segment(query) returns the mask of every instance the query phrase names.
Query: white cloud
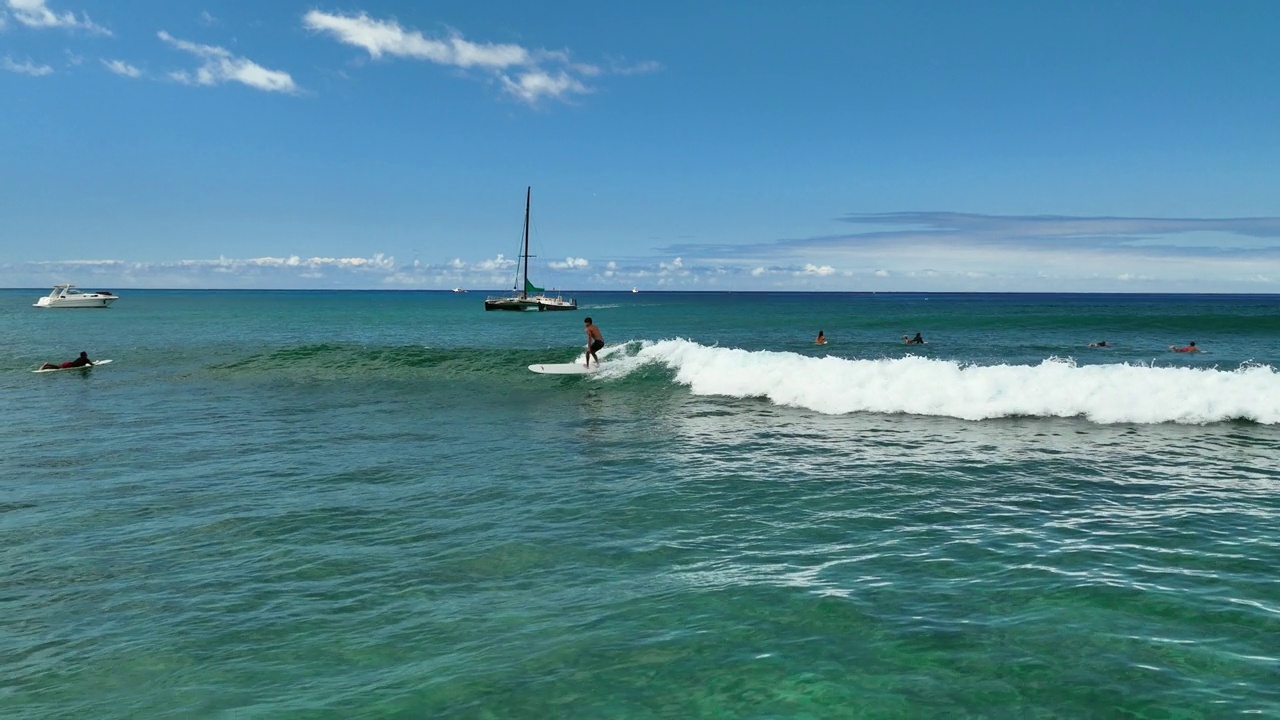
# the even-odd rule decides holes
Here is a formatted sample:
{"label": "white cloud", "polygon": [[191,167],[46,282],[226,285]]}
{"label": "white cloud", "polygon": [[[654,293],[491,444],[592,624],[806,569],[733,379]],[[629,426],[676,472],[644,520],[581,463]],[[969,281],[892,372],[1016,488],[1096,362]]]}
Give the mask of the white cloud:
{"label": "white cloud", "polygon": [[[297,255],[292,255],[286,258],[269,257],[253,258],[240,261],[245,264],[263,267],[279,267],[317,269],[327,267],[333,267],[345,269],[360,269],[364,268],[385,270],[394,269],[395,265],[394,257],[379,253],[370,258],[351,257],[345,258],[320,257],[303,258]],[[220,258],[219,263],[225,265],[227,261]],[[187,261],[195,264],[200,261]]]}
{"label": "white cloud", "polygon": [[33,263],[37,265],[60,266],[65,266],[75,268],[92,267],[96,266],[103,267],[111,267],[122,266],[126,263],[116,260],[67,260],[63,261],[50,261]]}
{"label": "white cloud", "polygon": [[1151,276],[1129,273],[1123,273],[1115,277],[1117,280],[1124,283],[1135,282],[1149,281],[1157,279]]}
{"label": "white cloud", "polygon": [[[567,257],[541,265],[534,278],[537,285],[585,290],[626,290],[633,287],[676,289],[719,288],[738,290],[795,289],[832,291],[885,290],[901,291],[1190,292],[1270,292],[1280,283],[1280,220],[1253,219],[1245,227],[1264,247],[1245,249],[1164,248],[1169,242],[1131,254],[1069,242],[1043,244],[1030,237],[1022,247],[1010,241],[992,246],[985,231],[966,242],[952,234],[940,239],[921,237],[920,228],[909,228],[905,238],[878,230],[871,236],[854,236],[844,248],[818,238],[799,247],[802,254],[780,257],[775,248],[765,245],[746,247],[735,256],[720,246],[681,246],[654,257],[620,259]],[[0,258],[0,286],[29,287],[68,281],[112,287],[376,288],[495,289],[509,286],[518,260],[504,255],[476,260],[445,255],[437,260],[397,262],[391,255],[298,255],[278,253],[249,258],[153,262],[100,261],[15,263]]]}
{"label": "white cloud", "polygon": [[30,75],[36,77],[52,74],[54,71],[52,67],[45,65],[36,65],[30,61],[22,62],[16,62],[10,56],[5,56],[0,62],[0,68],[15,73]]}
{"label": "white cloud", "polygon": [[513,268],[516,264],[516,261],[505,257],[504,254],[498,254],[496,258],[482,261],[474,265],[472,268],[483,271],[488,271]]}
{"label": "white cloud", "polygon": [[[452,29],[445,37],[435,38],[426,36],[420,31],[402,27],[397,21],[375,19],[366,14],[336,14],[312,10],[303,15],[303,27],[314,32],[327,34],[339,42],[363,49],[375,60],[387,56],[422,60],[445,66],[478,71],[495,80],[503,91],[532,106],[545,98],[564,100],[573,95],[589,93],[593,91],[582,79],[601,75],[603,71],[595,65],[572,62],[566,51],[533,50],[515,44],[471,42]],[[617,70],[615,74],[656,71],[657,63],[642,63]]]}
{"label": "white cloud", "polygon": [[211,86],[231,81],[238,82],[257,89],[272,92],[296,93],[298,89],[289,73],[265,68],[243,57],[236,57],[224,48],[199,44],[175,38],[164,31],[159,31],[158,37],[175,48],[188,52],[204,60],[204,64],[193,73],[185,71],[176,71],[168,73],[169,78],[185,84]]}
{"label": "white cloud", "polygon": [[303,26],[313,31],[329,33],[341,42],[365,49],[375,59],[388,55],[427,60],[439,64],[468,68],[478,66],[499,69],[529,63],[529,52],[518,45],[472,43],[456,33],[443,40],[427,38],[418,31],[407,31],[394,21],[375,20],[364,13],[357,15],[331,14],[313,10],[304,15]]}
{"label": "white cloud", "polygon": [[198,18],[200,23],[205,26],[212,26],[218,23],[218,19],[206,10],[202,10]]}
{"label": "white cloud", "polygon": [[16,20],[26,26],[36,28],[55,28],[78,29],[105,35],[112,35],[111,31],[92,22],[86,13],[79,19],[74,12],[69,11],[59,14],[48,8],[45,0],[7,0],[7,4]]}
{"label": "white cloud", "polygon": [[101,62],[112,72],[124,76],[132,78],[136,78],[141,76],[141,71],[136,67],[121,60],[110,60],[102,59]]}
{"label": "white cloud", "polygon": [[570,93],[586,94],[590,92],[589,88],[579,81],[562,71],[553,75],[543,71],[539,70],[518,74],[515,80],[503,75],[499,78],[507,92],[531,104],[535,103],[543,96],[558,98]]}

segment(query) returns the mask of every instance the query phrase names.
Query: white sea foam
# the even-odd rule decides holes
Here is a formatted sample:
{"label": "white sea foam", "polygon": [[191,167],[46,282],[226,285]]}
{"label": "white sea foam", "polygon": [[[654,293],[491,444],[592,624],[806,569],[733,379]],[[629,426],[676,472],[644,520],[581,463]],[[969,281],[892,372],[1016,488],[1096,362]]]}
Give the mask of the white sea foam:
{"label": "white sea foam", "polygon": [[863,412],[920,414],[975,420],[1014,416],[1083,417],[1098,423],[1178,423],[1197,424],[1242,419],[1268,424],[1280,424],[1280,373],[1268,365],[1247,365],[1234,370],[1181,368],[1118,364],[1076,366],[1071,360],[1049,359],[1037,365],[970,365],[921,357],[867,360],[807,356],[789,352],[757,351],[705,346],[687,340],[677,339],[643,344],[633,356],[611,358],[619,375],[634,365],[658,363],[675,370],[675,380],[699,395],[766,398],[776,404],[806,408],[828,414]]}

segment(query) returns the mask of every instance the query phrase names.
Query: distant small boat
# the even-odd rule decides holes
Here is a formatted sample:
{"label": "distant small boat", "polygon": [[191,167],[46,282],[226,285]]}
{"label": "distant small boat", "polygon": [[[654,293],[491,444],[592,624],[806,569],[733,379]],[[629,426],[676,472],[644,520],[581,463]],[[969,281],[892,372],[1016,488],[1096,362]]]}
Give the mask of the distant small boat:
{"label": "distant small boat", "polygon": [[459,294],[468,292],[467,290],[459,287],[457,287],[452,290],[453,293],[459,293]]}
{"label": "distant small boat", "polygon": [[633,293],[637,293],[639,292],[637,287],[632,287],[634,288],[630,291]]}
{"label": "distant small boat", "polygon": [[109,291],[82,292],[73,285],[64,284],[55,286],[49,294],[38,299],[32,307],[59,308],[105,308],[118,299],[117,295]]}

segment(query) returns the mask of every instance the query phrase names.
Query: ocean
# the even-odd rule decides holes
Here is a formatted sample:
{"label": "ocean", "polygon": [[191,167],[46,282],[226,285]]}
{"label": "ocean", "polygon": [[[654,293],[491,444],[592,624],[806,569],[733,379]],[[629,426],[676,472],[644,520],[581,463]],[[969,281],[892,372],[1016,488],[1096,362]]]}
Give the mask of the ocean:
{"label": "ocean", "polygon": [[[1280,296],[710,293],[578,293],[578,313],[484,313],[484,293],[125,290],[108,310],[33,309],[44,289],[0,291],[0,718],[515,718],[1280,717]],[[607,339],[601,372],[586,376],[537,376],[526,365],[580,359],[588,314]],[[32,374],[41,362],[71,360],[81,350],[113,364],[87,370]],[[1170,352],[1194,340],[1203,354]],[[919,331],[927,345],[901,344]]]}

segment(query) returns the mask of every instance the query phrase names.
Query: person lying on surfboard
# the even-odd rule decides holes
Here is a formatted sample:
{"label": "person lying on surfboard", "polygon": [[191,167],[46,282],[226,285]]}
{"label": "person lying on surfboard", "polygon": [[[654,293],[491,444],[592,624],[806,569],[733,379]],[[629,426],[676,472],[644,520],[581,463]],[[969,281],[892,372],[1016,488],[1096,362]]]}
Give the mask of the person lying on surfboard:
{"label": "person lying on surfboard", "polygon": [[60,363],[62,364],[44,363],[39,369],[43,370],[56,369],[63,369],[79,367],[92,366],[93,362],[88,357],[86,351],[81,351],[78,358],[71,361]]}
{"label": "person lying on surfboard", "polygon": [[1181,353],[1197,353],[1202,351],[1196,346],[1195,341],[1191,341],[1187,346],[1179,347],[1171,345],[1170,350]]}
{"label": "person lying on surfboard", "polygon": [[593,357],[596,360],[597,366],[601,363],[596,353],[598,350],[604,347],[604,343],[601,332],[592,322],[592,317],[586,317],[584,320],[587,338],[586,367],[590,368],[590,362]]}

